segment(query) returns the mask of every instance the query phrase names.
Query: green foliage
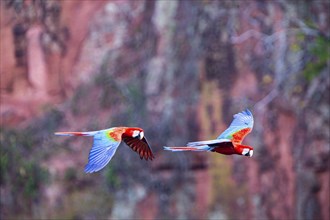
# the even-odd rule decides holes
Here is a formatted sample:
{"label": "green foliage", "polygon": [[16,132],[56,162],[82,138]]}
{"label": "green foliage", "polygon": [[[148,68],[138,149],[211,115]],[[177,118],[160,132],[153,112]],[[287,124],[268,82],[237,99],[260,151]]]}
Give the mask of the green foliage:
{"label": "green foliage", "polygon": [[106,71],[102,69],[106,67],[102,67],[100,72],[95,78],[95,84],[103,90],[101,90],[100,103],[100,107],[103,108],[108,108],[115,105],[119,104],[119,103],[124,101],[124,96],[121,91],[121,90],[117,84],[114,80]]}
{"label": "green foliage", "polygon": [[54,131],[63,118],[61,113],[55,110],[50,110],[44,117],[36,120],[25,129],[8,129],[1,127],[0,130],[0,139],[1,143],[0,154],[0,186],[10,194],[5,197],[1,197],[1,204],[5,204],[2,208],[6,211],[14,214],[18,216],[22,214],[26,214],[31,212],[31,208],[39,199],[42,187],[48,183],[50,178],[48,171],[40,165],[48,151],[52,151],[54,149],[49,137]]}
{"label": "green foliage", "polygon": [[116,174],[114,170],[111,166],[108,166],[107,170],[106,168],[105,179],[107,186],[111,189],[117,189],[120,185],[120,181]]}
{"label": "green foliage", "polygon": [[69,167],[71,168],[66,169],[64,177],[64,180],[67,182],[72,182],[76,180],[77,180],[77,173],[76,173],[77,171],[73,168]]}
{"label": "green foliage", "polygon": [[33,124],[29,127],[37,129],[38,132],[43,131],[48,134],[49,134],[49,131],[54,131],[58,126],[61,122],[63,118],[63,113],[55,109],[51,106],[44,106],[44,112],[46,112],[46,113],[45,117],[42,118],[36,121],[38,122]]}
{"label": "green foliage", "polygon": [[212,178],[212,184],[211,193],[212,197],[211,206],[216,209],[218,206],[222,207],[224,212],[229,216],[234,219],[238,219],[238,214],[234,208],[238,198],[245,198],[247,193],[247,189],[245,185],[239,184],[234,180],[232,175],[233,173],[232,167],[229,162],[229,158],[225,157],[219,157],[219,155],[213,154],[211,156],[212,161],[212,165],[210,171]]}
{"label": "green foliage", "polygon": [[88,112],[89,105],[86,105],[86,101],[85,100],[89,92],[90,88],[86,85],[82,84],[83,85],[79,85],[73,97],[70,106],[71,104],[71,110],[74,115],[80,115]]}
{"label": "green foliage", "polygon": [[37,162],[31,161],[27,161],[29,162],[23,162],[21,167],[19,169],[19,175],[17,175],[17,180],[16,178],[17,184],[14,185],[24,186],[23,188],[23,192],[25,196],[25,197],[33,199],[37,198],[39,194],[39,190],[42,185],[43,184],[48,182],[49,172],[39,166]]}
{"label": "green foliage", "polygon": [[113,199],[112,195],[104,191],[97,186],[93,189],[85,189],[87,190],[76,188],[76,190],[70,193],[63,197],[63,207],[60,208],[60,211],[56,212],[53,219],[103,219],[111,214],[111,208],[113,205]]}
{"label": "green foliage", "polygon": [[108,66],[108,62],[110,58],[110,54],[107,54],[104,58],[99,72],[94,79],[95,85],[102,89],[101,91],[100,102],[100,107],[103,108],[108,108],[121,102],[124,100],[124,96],[119,86],[113,78],[109,73]]}
{"label": "green foliage", "polygon": [[327,38],[323,36],[318,36],[313,43],[313,45],[310,50],[310,52],[313,57],[311,61],[312,62],[307,63],[303,72],[303,74],[306,80],[310,81],[320,74],[321,71],[326,67],[328,62],[330,58],[330,39]]}
{"label": "green foliage", "polygon": [[77,186],[79,185],[84,186],[80,184],[84,181],[83,180],[82,178],[78,176],[76,168],[70,167],[65,170],[65,171],[63,180],[60,181],[64,184],[65,182],[65,186],[68,193],[76,190]]}
{"label": "green foliage", "polygon": [[0,186],[2,186],[4,184],[6,172],[5,172],[8,168],[8,154],[5,152],[4,151],[2,147],[1,146],[0,153]]}
{"label": "green foliage", "polygon": [[1,160],[0,164],[1,176],[1,186],[9,190],[12,200],[6,201],[7,198],[1,198],[2,201],[7,204],[11,202],[14,203],[10,206],[18,210],[13,210],[13,212],[29,212],[29,211],[34,200],[38,199],[41,187],[48,182],[48,171],[41,167],[38,160],[32,156],[35,152],[35,148],[37,142],[30,133],[29,130],[24,130],[18,131],[1,129],[1,133],[0,138],[2,146],[1,147]]}

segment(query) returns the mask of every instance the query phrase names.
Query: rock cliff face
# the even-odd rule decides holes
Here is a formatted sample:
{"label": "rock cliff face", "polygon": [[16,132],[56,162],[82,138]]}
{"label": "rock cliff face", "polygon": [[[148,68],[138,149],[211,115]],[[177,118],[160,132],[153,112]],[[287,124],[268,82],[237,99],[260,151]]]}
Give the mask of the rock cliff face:
{"label": "rock cliff face", "polygon": [[[293,3],[248,1],[244,2],[204,1],[46,1],[8,1],[0,2],[1,18],[1,143],[5,145],[1,152],[1,195],[2,217],[77,218],[155,218],[312,219],[329,219],[329,88],[329,5],[326,1]],[[80,138],[65,139],[49,136],[56,130],[93,130],[122,125],[143,127],[156,155],[156,160],[152,162],[139,161],[134,153],[123,145],[105,170],[93,175],[84,175],[82,171],[92,140]],[[170,153],[162,150],[163,145],[183,145],[190,141],[214,138],[232,121],[232,114],[250,107],[255,117],[255,128],[245,142],[254,147],[256,156],[250,158],[202,153]],[[19,199],[15,188],[22,183],[29,183],[28,188],[21,189],[26,198]],[[27,165],[24,161],[10,167],[17,153],[26,155]],[[37,173],[48,172],[48,182],[40,181],[46,177]],[[34,173],[32,181],[25,173],[32,169]]]}

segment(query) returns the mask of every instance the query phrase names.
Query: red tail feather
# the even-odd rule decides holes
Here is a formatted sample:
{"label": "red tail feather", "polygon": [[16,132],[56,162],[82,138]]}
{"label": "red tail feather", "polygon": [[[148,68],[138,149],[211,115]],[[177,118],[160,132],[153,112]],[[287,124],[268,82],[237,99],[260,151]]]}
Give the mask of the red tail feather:
{"label": "red tail feather", "polygon": [[56,132],[55,135],[68,136],[91,136],[91,133],[87,132]]}

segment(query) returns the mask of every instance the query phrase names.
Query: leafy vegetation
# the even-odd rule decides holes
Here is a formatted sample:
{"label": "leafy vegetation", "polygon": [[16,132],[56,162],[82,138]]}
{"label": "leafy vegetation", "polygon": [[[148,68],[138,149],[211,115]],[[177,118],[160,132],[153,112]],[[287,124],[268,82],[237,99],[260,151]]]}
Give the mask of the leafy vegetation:
{"label": "leafy vegetation", "polygon": [[107,54],[104,59],[100,68],[99,72],[94,79],[95,85],[102,89],[101,91],[100,102],[100,107],[103,108],[108,108],[112,106],[122,102],[124,100],[124,96],[119,86],[114,79],[109,73],[108,66],[108,62],[110,54]]}
{"label": "leafy vegetation", "polygon": [[54,219],[104,219],[104,216],[109,216],[111,212],[111,208],[113,205],[113,197],[109,193],[105,193],[101,188],[96,186],[92,189],[85,190],[81,189],[77,189],[64,197],[63,198],[63,205],[60,212],[56,212]]}
{"label": "leafy vegetation", "polygon": [[312,55],[311,61],[307,63],[304,69],[303,74],[306,79],[306,80],[310,81],[321,73],[321,72],[327,65],[330,59],[330,39],[320,35],[321,36],[317,36],[312,45],[310,49],[311,57]]}
{"label": "leafy vegetation", "polygon": [[120,185],[120,180],[117,176],[114,169],[110,166],[108,166],[106,170],[105,177],[105,181],[107,186],[111,189],[117,189]]}
{"label": "leafy vegetation", "polygon": [[70,104],[72,113],[75,115],[80,115],[85,113],[89,111],[88,107],[90,107],[84,103],[86,102],[85,100],[90,88],[88,88],[88,86],[84,84],[80,85],[79,85],[72,99]]}
{"label": "leafy vegetation", "polygon": [[1,197],[1,203],[11,203],[16,204],[11,206],[16,208],[15,212],[28,212],[30,209],[33,202],[37,199],[40,194],[41,187],[48,182],[49,175],[47,170],[46,170],[39,165],[39,161],[32,157],[31,152],[36,151],[32,148],[36,146],[36,142],[31,135],[28,130],[20,131],[7,130],[1,129],[0,139],[2,144],[1,151],[1,160],[0,164],[1,176],[1,187],[7,188],[11,199]]}
{"label": "leafy vegetation", "polygon": [[[0,139],[1,143],[0,156],[0,185],[2,189],[6,191],[8,196],[4,197],[1,196],[1,204],[4,212],[9,211],[18,215],[31,212],[31,207],[38,201],[41,194],[42,187],[48,183],[50,175],[47,170],[40,165],[41,161],[47,156],[47,152],[53,149],[50,145],[49,136],[61,121],[62,117],[61,113],[51,109],[45,117],[37,120],[25,129],[12,129],[0,128]],[[16,209],[14,210],[7,210],[9,209]]]}

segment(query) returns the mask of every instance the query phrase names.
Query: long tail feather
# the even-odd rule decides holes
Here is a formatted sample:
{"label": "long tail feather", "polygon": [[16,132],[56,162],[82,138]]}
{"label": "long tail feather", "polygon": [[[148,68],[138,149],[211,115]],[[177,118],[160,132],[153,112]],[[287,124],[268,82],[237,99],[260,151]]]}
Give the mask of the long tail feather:
{"label": "long tail feather", "polygon": [[185,147],[168,147],[164,146],[164,150],[167,150],[175,152],[182,151],[209,151],[210,149],[210,147],[206,145],[202,146],[197,146],[191,147],[193,146]]}
{"label": "long tail feather", "polygon": [[217,139],[213,140],[202,141],[194,142],[189,142],[187,145],[187,146],[192,147],[197,146],[208,145],[221,143],[226,142],[231,142],[231,140],[227,139]]}
{"label": "long tail feather", "polygon": [[98,132],[96,131],[92,131],[90,132],[56,132],[55,135],[64,136],[93,136]]}

